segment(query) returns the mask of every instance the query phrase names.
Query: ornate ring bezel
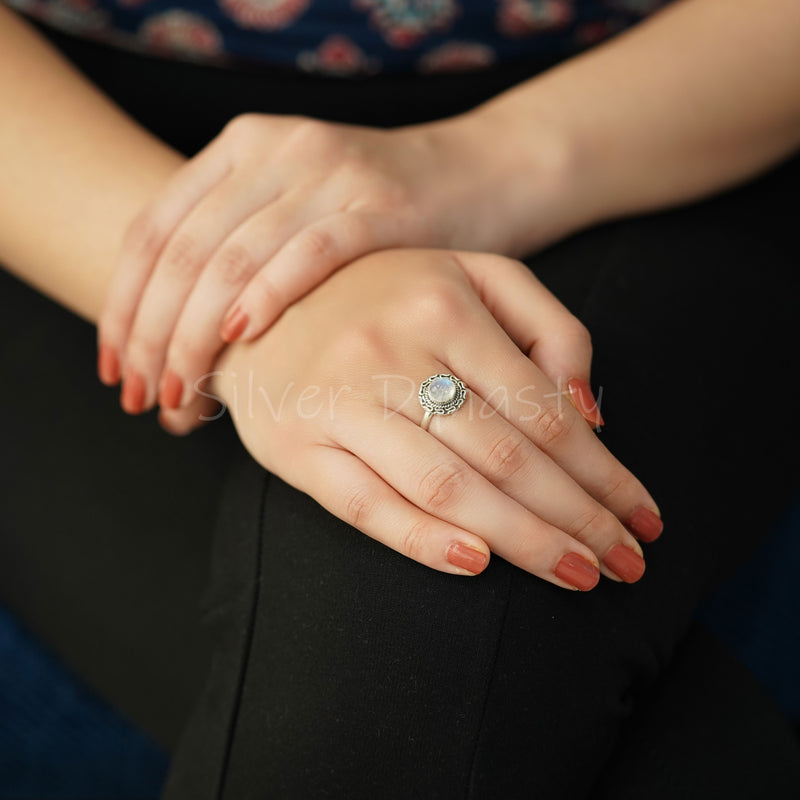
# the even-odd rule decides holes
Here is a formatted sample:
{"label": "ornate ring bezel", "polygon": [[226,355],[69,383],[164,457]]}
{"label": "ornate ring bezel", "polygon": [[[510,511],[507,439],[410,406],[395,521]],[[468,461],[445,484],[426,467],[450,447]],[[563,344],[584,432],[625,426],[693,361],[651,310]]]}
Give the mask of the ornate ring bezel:
{"label": "ornate ring bezel", "polygon": [[[427,378],[421,385],[419,391],[419,399],[420,403],[424,409],[432,414],[443,415],[448,415],[453,413],[461,407],[465,401],[467,389],[463,382],[453,375],[445,373],[438,373]],[[429,390],[434,381],[441,378],[451,381],[455,387],[455,394],[451,399],[443,403],[437,403],[430,397]]]}

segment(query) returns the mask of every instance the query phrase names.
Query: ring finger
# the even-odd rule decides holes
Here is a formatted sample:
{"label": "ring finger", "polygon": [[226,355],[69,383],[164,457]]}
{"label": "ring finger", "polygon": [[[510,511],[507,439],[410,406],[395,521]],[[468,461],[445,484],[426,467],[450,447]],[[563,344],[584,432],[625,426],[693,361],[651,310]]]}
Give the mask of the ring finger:
{"label": "ring finger", "polygon": [[[642,576],[645,566],[640,546],[613,513],[594,499],[568,474],[524,434],[475,392],[468,389],[463,407],[448,415],[434,414],[428,431],[499,489],[538,517],[590,547],[600,560],[603,573],[612,579],[634,582]],[[384,403],[417,424],[421,421],[423,410],[415,397],[409,397],[407,381],[386,379],[383,386]]]}
{"label": "ring finger", "polygon": [[610,578],[631,583],[637,581],[644,574],[645,566],[640,545],[612,513],[586,492],[578,483],[527,437],[481,398],[472,393],[470,407],[447,416],[435,415],[431,421],[429,432],[507,495],[542,519],[591,548],[600,561],[603,574]]}

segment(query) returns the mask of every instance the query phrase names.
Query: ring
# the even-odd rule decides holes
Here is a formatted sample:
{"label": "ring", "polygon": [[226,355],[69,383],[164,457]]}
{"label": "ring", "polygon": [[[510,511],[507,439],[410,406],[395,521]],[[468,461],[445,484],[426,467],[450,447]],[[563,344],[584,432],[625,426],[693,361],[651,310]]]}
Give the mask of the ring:
{"label": "ring", "polygon": [[463,382],[453,375],[441,373],[427,378],[421,385],[419,391],[419,401],[425,411],[421,424],[422,430],[428,430],[433,415],[448,415],[453,413],[463,405],[466,397],[466,388]]}

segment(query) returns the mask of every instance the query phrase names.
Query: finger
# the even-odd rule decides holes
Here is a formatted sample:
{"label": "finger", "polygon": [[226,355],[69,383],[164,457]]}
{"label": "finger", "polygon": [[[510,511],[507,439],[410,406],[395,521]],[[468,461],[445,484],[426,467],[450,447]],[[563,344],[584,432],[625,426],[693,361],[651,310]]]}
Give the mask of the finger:
{"label": "finger", "polygon": [[[481,337],[464,337],[465,320],[451,320],[451,335],[441,338],[442,362],[454,365],[454,373],[568,473],[593,497],[617,516],[627,527],[644,540],[655,539],[661,533],[658,508],[644,487],[602,444],[587,425],[580,423],[581,416],[543,372],[519,350],[511,345],[509,338],[483,305],[477,301],[469,313],[469,325],[482,331]],[[651,524],[648,528],[640,522],[643,514]]]}
{"label": "finger", "polygon": [[[614,514],[593,498],[569,475],[515,427],[473,392],[469,403],[451,415],[433,417],[428,431],[503,492],[540,518],[586,545],[598,556],[603,574],[615,580],[631,583],[641,579],[645,569],[641,547]],[[401,413],[413,410],[412,420],[420,421],[423,408],[401,407]]]}
{"label": "finger", "polygon": [[344,450],[326,445],[316,445],[311,458],[304,461],[302,475],[298,488],[309,493],[325,508],[355,528],[402,554],[434,569],[460,575],[476,575],[484,570],[491,556],[488,547],[478,536],[424,512],[404,498],[354,455]]}
{"label": "finger", "polygon": [[292,190],[246,219],[216,250],[190,292],[171,335],[159,398],[161,406],[176,407],[189,395],[184,395],[184,387],[191,385],[194,379],[209,370],[217,353],[224,343],[220,336],[220,327],[227,310],[252,277],[269,259],[287,239],[318,216],[319,209],[306,192]]}
{"label": "finger", "polygon": [[463,252],[454,254],[484,303],[504,330],[539,367],[556,387],[563,390],[576,408],[589,423],[596,427],[604,424],[599,406],[595,400],[589,383],[592,354],[591,338],[587,329],[533,274],[524,264],[501,256]]}
{"label": "finger", "polygon": [[225,407],[210,394],[194,392],[190,402],[182,408],[176,409],[160,409],[158,416],[159,423],[165,431],[175,436],[184,436],[210,422],[217,421],[225,412]]}
{"label": "finger", "polygon": [[221,335],[224,341],[250,340],[259,335],[291,304],[307,293],[340,267],[369,252],[392,247],[399,243],[401,233],[397,216],[390,214],[359,211],[341,211],[327,216],[304,228],[285,243],[274,257],[249,283],[226,316],[221,329]]}
{"label": "finger", "polygon": [[224,178],[230,168],[230,162],[218,146],[213,143],[194,158],[179,168],[152,203],[134,219],[126,232],[98,324],[98,343],[99,347],[98,370],[100,379],[108,385],[114,385],[119,381],[125,344],[134,321],[136,309],[151,273],[165,243],[177,225],[206,194]]}
{"label": "finger", "polygon": [[586,546],[536,516],[492,484],[447,447],[401,414],[384,417],[382,408],[360,415],[357,426],[350,420],[340,420],[335,432],[338,442],[364,462],[388,484],[424,512],[470,532],[484,540],[492,551],[533,574],[565,588],[589,590],[599,581],[599,566],[593,552]]}
{"label": "finger", "polygon": [[[158,382],[163,366],[170,337],[188,297],[209,259],[225,238],[262,205],[271,201],[278,189],[275,185],[253,186],[244,191],[240,180],[231,179],[222,182],[200,201],[177,227],[165,245],[141,297],[126,347],[125,384],[131,375],[136,375],[144,387],[144,409],[150,408],[156,401]],[[257,265],[238,263],[239,269],[255,271]],[[244,283],[250,274],[241,274],[240,279]]]}

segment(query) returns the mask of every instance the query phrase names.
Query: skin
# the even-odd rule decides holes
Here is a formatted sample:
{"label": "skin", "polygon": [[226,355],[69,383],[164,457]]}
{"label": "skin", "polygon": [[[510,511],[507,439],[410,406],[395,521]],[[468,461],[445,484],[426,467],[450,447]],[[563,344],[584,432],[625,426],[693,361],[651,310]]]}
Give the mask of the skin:
{"label": "skin", "polygon": [[170,175],[183,163],[181,156],[149,134],[109,102],[15,14],[0,5],[0,90],[4,111],[0,118],[3,185],[14,190],[0,192],[0,263],[18,277],[86,319],[97,322],[124,232],[137,212],[157,195]]}
{"label": "skin", "polygon": [[[794,0],[775,0],[766,6],[759,0],[682,0],[626,34],[508,92],[460,117],[388,132],[298,118],[250,114],[234,119],[215,141],[177,173],[130,227],[99,325],[99,337],[129,378],[144,385],[141,404],[122,403],[130,411],[189,403],[192,379],[208,370],[225,341],[257,337],[292,303],[337,269],[362,254],[397,246],[444,247],[521,256],[598,221],[691,201],[746,179],[793,151],[800,142],[800,8]],[[110,385],[118,382],[119,369],[100,376]]]}
{"label": "skin", "polygon": [[[181,163],[181,158],[123,115],[12,14],[0,8],[0,56],[12,69],[0,69],[1,88],[15,112],[0,117],[0,138],[6,150],[20,155],[3,165],[15,192],[0,193],[0,261],[23,279],[90,321],[97,321],[121,239],[140,208],[157,193]],[[426,277],[418,288],[430,299],[422,304],[444,313],[453,325],[479,310],[481,323],[469,325],[476,348],[484,345],[490,332],[507,354],[535,370],[518,345],[553,373],[588,377],[591,349],[587,331],[522,265],[502,258],[466,273],[475,256],[465,254],[462,268],[441,255],[401,252],[373,254],[366,270],[360,261],[337,273],[338,282],[320,299],[314,291],[282,319],[282,326],[250,343],[227,347],[209,397],[197,393],[188,408],[162,415],[163,426],[180,434],[200,423],[200,414],[214,410],[218,399],[235,406],[235,375],[255,375],[269,396],[277,398],[294,386],[321,382],[307,367],[308,330],[327,331],[324,339],[341,343],[325,362],[327,375],[347,376],[354,386],[365,381],[365,374],[352,374],[353,359],[341,342],[363,342],[368,328],[377,347],[391,345],[392,357],[379,364],[376,353],[369,362],[374,374],[391,370],[418,379],[421,370],[427,375],[444,354],[431,352],[407,321],[422,299],[418,292],[397,293],[386,281],[399,281],[398,259]],[[432,492],[432,478],[412,490],[386,454],[415,461],[421,435],[429,448],[436,440],[437,420],[427,435],[417,426],[385,431],[385,445],[374,460],[365,453],[360,476],[354,471],[361,460],[353,451],[365,437],[354,399],[344,398],[334,437],[323,415],[295,416],[303,422],[301,449],[267,413],[235,417],[244,444],[261,463],[351,520],[366,533],[435,568],[469,574],[446,560],[447,549],[456,540],[487,556],[490,546],[504,547],[502,540],[485,541],[486,516],[476,513],[476,525],[466,522],[479,508],[472,496],[457,503],[435,501],[456,478]],[[570,404],[564,403],[564,416],[551,414],[548,419],[575,442],[554,461],[520,431],[517,435],[529,458],[539,460],[568,489],[565,498],[593,511],[580,519],[558,520],[570,530],[561,530],[527,508],[535,499],[521,499],[525,487],[495,486],[484,475],[489,466],[477,468],[454,452],[448,464],[460,463],[461,474],[481,483],[483,497],[516,520],[518,528],[508,534],[504,552],[524,566],[560,586],[572,587],[555,575],[558,555],[579,554],[592,570],[616,543],[638,555],[641,549],[612,512],[569,475],[585,458],[583,439],[601,456],[610,483],[623,474],[631,491],[613,496],[622,513],[639,506],[656,509],[645,489],[600,444]],[[370,483],[381,496],[370,513],[353,499],[343,507],[332,494],[326,460],[349,461],[339,474]],[[349,306],[358,298],[379,298],[368,321],[351,312]],[[511,270],[502,295],[488,284],[491,271]],[[541,391],[550,384],[538,369],[516,381],[535,382]],[[486,307],[504,308],[502,328]],[[530,328],[529,309],[534,308],[542,329]],[[368,407],[373,417],[382,396],[376,394]],[[275,346],[282,354],[282,362],[269,364]],[[371,378],[366,384],[371,392],[379,391]],[[278,445],[264,443],[275,432]],[[87,123],[75,130],[76,119]]]}
{"label": "skin", "polygon": [[[299,415],[310,477],[302,480],[291,438],[268,450],[269,416],[238,418],[240,436],[257,459],[369,534],[434,568],[445,569],[441,547],[461,535],[478,551],[491,549],[556,584],[556,559],[568,549],[594,563],[616,544],[641,552],[617,520],[639,507],[658,511],[645,489],[606,452],[569,405],[530,424],[495,413],[477,444],[474,429],[455,439],[465,414],[433,422],[430,435],[393,417],[380,427],[381,452],[367,451],[377,435],[359,415],[382,407],[361,373],[352,374],[352,348],[366,347],[371,375],[393,371],[416,381],[445,367],[466,378],[472,392],[487,398],[492,390],[470,376],[470,363],[515,365],[509,388],[536,385],[539,392],[567,376],[588,378],[591,350],[586,332],[529,276],[507,259],[482,268],[467,255],[387,253],[356,257],[392,245],[484,249],[519,255],[602,219],[682,203],[744,180],[792,152],[800,141],[800,13],[794,0],[774,0],[767,13],[760,1],[685,0],[630,33],[504,95],[464,117],[385,135],[299,120],[238,119],[204,152],[221,154],[181,166],[181,158],[114,108],[9,12],[0,8],[0,90],[7,112],[0,120],[0,152],[15,154],[2,165],[11,192],[0,193],[0,260],[23,279],[88,319],[101,319],[99,338],[117,353],[122,370],[142,376],[147,406],[154,401],[167,358],[176,358],[174,329],[214,257],[189,258],[183,282],[173,274],[171,292],[150,291],[179,226],[198,208],[233,208],[246,219],[266,219],[277,195],[267,187],[254,208],[242,210],[236,170],[204,183],[201,164],[223,158],[233,142],[252,136],[256,160],[260,137],[274,134],[285,159],[271,170],[280,186],[314,193],[315,179],[333,159],[346,158],[309,218],[299,221],[290,213],[270,230],[282,250],[240,274],[251,326],[242,332],[250,339],[280,316],[268,335],[223,351],[211,393],[231,404],[235,399],[234,374],[253,374],[261,387],[322,386],[320,370],[361,387],[362,401],[336,417],[336,428]],[[464,337],[469,363],[456,352],[434,351],[422,327],[406,324],[420,300],[437,312],[421,322],[454,331],[469,312],[474,338]],[[535,491],[500,474],[507,459],[491,459],[501,441],[515,441],[519,475],[544,470],[557,485],[555,507],[545,506]],[[489,280],[491,270],[516,269],[532,300],[523,318],[548,307],[557,321],[545,331],[526,330],[502,281]],[[180,398],[185,407],[161,412],[162,424],[178,433],[190,429],[215,401],[198,394]],[[149,304],[180,296],[167,335],[145,347]],[[296,372],[308,353],[303,331],[326,330],[325,358],[314,373]],[[423,450],[450,471],[437,488],[434,471],[412,477],[395,464],[414,464]],[[381,219],[424,198],[425,219],[404,218],[403,240]],[[214,345],[190,358],[180,381],[189,386],[222,346],[217,331]],[[319,151],[306,174],[291,154],[292,142],[310,135]],[[362,220],[335,224],[348,233],[343,243],[313,227],[332,217],[331,207]],[[489,527],[474,496],[490,497],[494,512],[509,523],[501,537]],[[348,303],[354,297],[382,297],[379,317],[363,319]],[[122,241],[119,271],[132,275],[133,290],[110,291],[112,265]],[[480,185],[487,198],[503,197],[502,209],[484,205],[474,188],[478,168],[488,182]],[[351,498],[344,508],[331,494],[331,470],[350,478],[336,495]],[[429,186],[407,164],[437,164]],[[242,219],[227,220],[216,237],[240,232]],[[358,501],[358,485],[377,494],[370,506]],[[584,508],[581,519],[566,519],[564,508]],[[391,284],[420,268],[416,282]],[[279,313],[321,281],[325,282],[283,314]],[[504,142],[503,148],[485,148],[486,137]],[[465,184],[463,164],[478,165]],[[230,301],[213,310],[221,323]],[[134,296],[133,311],[114,306]],[[292,358],[276,359],[277,341]],[[457,188],[466,188],[466,200],[459,206]],[[566,331],[563,349],[551,344]],[[600,467],[586,476],[586,463]]]}
{"label": "skin", "polygon": [[[573,587],[555,573],[562,558],[574,553],[612,578],[620,579],[602,562],[613,548],[622,546],[641,558],[640,546],[620,522],[643,503],[655,508],[641,484],[609,453],[545,373],[527,356],[552,330],[579,331],[566,309],[517,262],[498,256],[436,250],[393,250],[372,254],[350,264],[284,313],[265,337],[228,349],[219,360],[210,391],[201,386],[204,401],[217,396],[228,403],[242,441],[258,461],[316,499],[337,516],[398,551],[435,569],[470,575],[447,561],[448,548],[455,542],[487,555],[492,551],[524,569],[565,588]],[[419,427],[423,412],[415,396],[421,378],[444,371],[459,375],[469,387],[469,405],[448,417],[434,417],[428,434]],[[545,361],[559,358],[551,349]],[[514,292],[498,292],[500,283]]]}

